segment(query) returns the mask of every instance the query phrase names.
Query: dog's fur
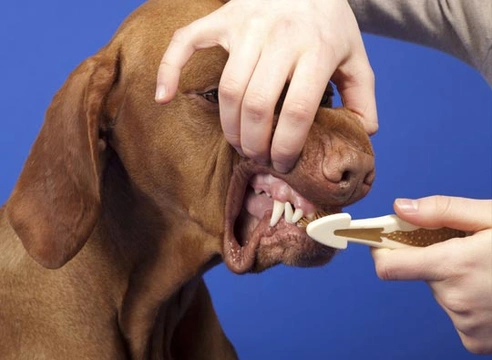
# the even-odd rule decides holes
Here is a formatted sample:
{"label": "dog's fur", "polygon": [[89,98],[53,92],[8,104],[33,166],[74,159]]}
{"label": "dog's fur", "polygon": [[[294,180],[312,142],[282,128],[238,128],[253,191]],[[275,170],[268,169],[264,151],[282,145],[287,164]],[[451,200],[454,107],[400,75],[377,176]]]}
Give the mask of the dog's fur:
{"label": "dog's fur", "polygon": [[260,222],[261,233],[240,232],[248,239],[239,245],[234,238],[235,226],[248,178],[258,173],[271,174],[286,182],[321,210],[334,212],[366,195],[372,181],[373,161],[370,143],[359,121],[348,110],[320,108],[300,159],[290,174],[278,174],[270,167],[239,157],[224,139],[220,126],[218,106],[206,100],[199,94],[217,86],[228,53],[218,48],[197,52],[184,69],[177,96],[169,105],[161,106],[154,102],[155,74],[161,57],[175,30],[221,6],[219,0],[150,0],[129,16],[109,44],[79,66],[70,76],[51,104],[43,126],[12,194],[5,206],[0,209],[0,358],[5,359],[234,359],[237,355],[221,329],[202,277],[203,273],[223,260],[234,272],[261,271],[278,263],[305,266],[324,264],[334,252],[310,240],[301,232],[282,222],[275,230],[263,225],[270,212]]}

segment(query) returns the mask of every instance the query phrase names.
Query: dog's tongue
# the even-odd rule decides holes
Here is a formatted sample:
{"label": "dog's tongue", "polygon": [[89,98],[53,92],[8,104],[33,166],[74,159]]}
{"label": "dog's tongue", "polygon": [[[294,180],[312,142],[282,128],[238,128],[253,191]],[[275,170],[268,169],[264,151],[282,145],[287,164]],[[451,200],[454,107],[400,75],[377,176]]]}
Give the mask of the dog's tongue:
{"label": "dog's tongue", "polygon": [[[301,209],[306,216],[314,215],[316,211],[316,206],[304,198],[283,180],[267,174],[256,174],[249,179],[246,187],[242,204],[235,203],[237,209],[236,216],[231,216],[226,222],[225,259],[230,269],[238,273],[243,273],[252,267],[256,257],[256,252],[260,242],[279,243],[289,234],[302,232],[295,223],[297,220],[288,221],[284,220],[283,204],[288,203],[296,209]],[[276,202],[277,210],[273,209]],[[273,216],[276,211],[277,216]]]}

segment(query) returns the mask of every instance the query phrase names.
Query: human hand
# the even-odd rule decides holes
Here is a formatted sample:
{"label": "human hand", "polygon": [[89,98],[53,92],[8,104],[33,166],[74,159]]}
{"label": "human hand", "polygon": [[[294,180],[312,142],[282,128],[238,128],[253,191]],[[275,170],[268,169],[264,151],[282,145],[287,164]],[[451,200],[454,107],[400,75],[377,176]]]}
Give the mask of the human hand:
{"label": "human hand", "polygon": [[394,250],[382,249],[373,249],[372,254],[375,262],[377,275],[384,280],[427,280],[437,301],[451,319],[464,345],[470,352],[483,354],[492,353],[492,200],[476,200],[452,197],[435,196],[416,200],[399,199],[395,203],[395,212],[403,219],[413,224],[425,227],[449,227],[472,233],[472,235],[462,238],[456,238],[424,248],[407,248]]}
{"label": "human hand", "polygon": [[[196,50],[220,45],[230,53],[219,84],[219,100],[221,124],[227,141],[241,154],[263,163],[271,161],[275,169],[281,172],[288,172],[297,160],[302,149],[330,78],[336,85],[345,107],[358,115],[369,134],[376,132],[378,127],[374,87],[374,75],[369,63],[355,17],[346,0],[231,0],[216,11],[177,31],[162,59],[157,78],[156,102],[167,103],[175,96],[182,68]],[[285,84],[290,81],[290,85],[272,138],[272,132],[274,111]]]}

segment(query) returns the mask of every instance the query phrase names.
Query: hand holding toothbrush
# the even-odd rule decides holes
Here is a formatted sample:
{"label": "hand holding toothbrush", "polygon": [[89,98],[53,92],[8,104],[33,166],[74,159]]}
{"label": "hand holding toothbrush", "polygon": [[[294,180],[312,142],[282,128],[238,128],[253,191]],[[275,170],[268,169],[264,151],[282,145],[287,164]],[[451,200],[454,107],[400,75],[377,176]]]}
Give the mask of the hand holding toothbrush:
{"label": "hand holding toothbrush", "polygon": [[393,250],[373,248],[372,252],[378,276],[384,280],[424,280],[430,286],[437,301],[451,319],[464,345],[470,352],[480,354],[492,354],[492,200],[477,200],[452,197],[434,196],[415,200],[400,199],[395,202],[395,211],[400,218],[415,225],[428,228],[436,228],[447,227],[461,230],[473,234],[466,237],[452,239],[426,247],[407,247]]}

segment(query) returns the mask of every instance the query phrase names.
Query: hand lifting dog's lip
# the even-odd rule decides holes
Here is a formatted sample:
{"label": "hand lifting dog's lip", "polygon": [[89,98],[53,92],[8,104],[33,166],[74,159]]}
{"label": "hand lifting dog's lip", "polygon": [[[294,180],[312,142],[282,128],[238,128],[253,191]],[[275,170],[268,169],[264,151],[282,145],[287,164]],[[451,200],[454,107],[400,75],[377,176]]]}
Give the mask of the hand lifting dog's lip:
{"label": "hand lifting dog's lip", "polygon": [[[229,269],[235,273],[260,272],[279,263],[295,266],[316,266],[325,264],[333,257],[335,250],[317,243],[306,235],[305,228],[308,222],[319,216],[341,212],[343,208],[363,198],[369,192],[375,176],[373,151],[369,138],[356,114],[345,108],[332,108],[333,88],[328,84],[299,158],[292,170],[285,174],[276,172],[272,166],[259,164],[252,160],[239,156],[230,145],[225,142],[219,123],[214,124],[214,140],[202,150],[222,154],[223,150],[229,155],[221,156],[219,165],[226,174],[221,183],[226,197],[224,201],[222,257]],[[180,92],[198,99],[202,110],[213,119],[219,118],[218,93],[217,86],[228,55],[220,48],[202,50],[194,56],[183,70],[182,79],[188,80],[180,85]],[[287,83],[274,111],[272,122],[275,127],[288,87]],[[199,59],[214,58],[214,62],[209,62],[206,73],[197,71]],[[216,171],[211,168],[209,174]]]}
{"label": "hand lifting dog's lip", "polygon": [[[0,341],[1,357],[18,358],[18,351],[36,356],[42,348],[48,358],[95,358],[102,353],[109,358],[194,358],[205,353],[208,358],[235,359],[236,354],[219,325],[202,274],[222,260],[236,273],[259,272],[280,263],[297,266],[319,266],[330,260],[336,251],[315,242],[306,235],[303,225],[320,214],[335,213],[366,195],[374,179],[374,158],[369,138],[357,116],[348,109],[331,109],[330,87],[325,93],[299,158],[292,170],[285,174],[277,173],[273,168],[239,156],[225,138],[221,128],[216,92],[228,55],[224,49],[218,47],[197,52],[183,69],[175,98],[163,107],[155,102],[155,73],[165,47],[175,30],[217,9],[223,2],[215,0],[149,0],[129,16],[106,46],[80,64],[69,76],[50,104],[42,127],[6,206],[0,209],[0,240],[6,255],[0,263],[0,315],[4,337]],[[282,96],[273,114],[274,127],[282,101]],[[29,341],[24,341],[20,328],[29,332]],[[36,307],[21,306],[36,298]]]}
{"label": "hand lifting dog's lip", "polygon": [[[251,160],[242,160],[235,166],[227,196],[225,226],[224,251],[224,260],[228,267],[236,273],[243,273],[247,271],[259,272],[280,263],[302,267],[323,265],[332,258],[337,250],[317,243],[306,235],[305,228],[309,222],[321,216],[341,212],[342,208],[358,200],[366,195],[370,188],[374,179],[373,157],[371,152],[358,146],[354,147],[342,137],[338,139],[335,131],[328,136],[311,137],[311,143],[306,146],[295,168],[289,174],[281,174],[266,166],[258,164]],[[314,134],[320,135],[315,124]]]}
{"label": "hand lifting dog's lip", "polygon": [[[347,109],[331,109],[332,87],[328,86],[304,147],[299,159],[292,170],[286,174],[276,172],[271,166],[261,165],[252,160],[240,157],[236,154],[226,198],[225,211],[225,224],[223,246],[223,258],[229,269],[236,273],[259,272],[280,263],[287,265],[306,267],[326,264],[335,254],[335,249],[319,244],[307,236],[305,228],[309,222],[321,216],[341,212],[342,208],[364,197],[370,189],[374,179],[374,157],[369,139],[357,117]],[[283,103],[287,86],[278,102],[274,119],[274,127],[278,117],[278,111]],[[203,97],[210,102],[217,102],[218,98]]]}

